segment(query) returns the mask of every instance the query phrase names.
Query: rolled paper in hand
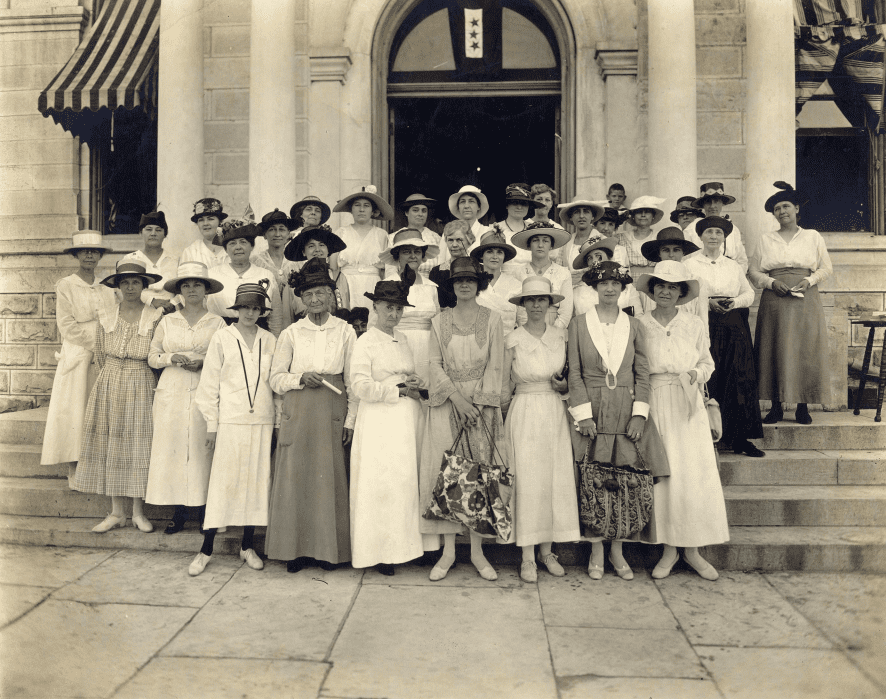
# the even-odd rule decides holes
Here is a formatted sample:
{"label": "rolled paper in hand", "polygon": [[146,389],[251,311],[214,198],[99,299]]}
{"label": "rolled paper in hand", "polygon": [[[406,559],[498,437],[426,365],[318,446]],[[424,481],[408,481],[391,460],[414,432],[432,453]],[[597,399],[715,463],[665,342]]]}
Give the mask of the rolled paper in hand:
{"label": "rolled paper in hand", "polygon": [[321,382],[328,388],[336,393],[336,394],[341,395],[342,391],[336,387],[325,380],[321,378]]}

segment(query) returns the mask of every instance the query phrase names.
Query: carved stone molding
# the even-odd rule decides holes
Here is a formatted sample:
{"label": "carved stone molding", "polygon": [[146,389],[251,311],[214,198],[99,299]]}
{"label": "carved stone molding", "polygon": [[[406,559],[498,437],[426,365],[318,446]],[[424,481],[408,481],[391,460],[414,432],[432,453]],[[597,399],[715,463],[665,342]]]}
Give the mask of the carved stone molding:
{"label": "carved stone molding", "polygon": [[595,58],[605,79],[611,75],[619,75],[636,76],[638,72],[638,50],[635,43],[599,42],[596,47]]}
{"label": "carved stone molding", "polygon": [[352,62],[349,49],[345,48],[334,48],[332,49],[312,49],[310,57],[310,76],[311,82],[320,82],[337,81],[344,85],[346,77]]}
{"label": "carved stone molding", "polygon": [[78,6],[53,7],[48,11],[34,11],[30,13],[20,10],[5,9],[0,11],[0,34],[36,32],[68,31],[75,29],[82,31],[87,26],[90,14],[88,10]]}

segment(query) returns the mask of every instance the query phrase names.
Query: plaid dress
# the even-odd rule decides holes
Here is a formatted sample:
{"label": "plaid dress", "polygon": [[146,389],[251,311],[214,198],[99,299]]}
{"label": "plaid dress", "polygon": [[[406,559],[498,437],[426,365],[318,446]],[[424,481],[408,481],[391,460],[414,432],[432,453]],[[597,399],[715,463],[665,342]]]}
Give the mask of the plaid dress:
{"label": "plaid dress", "polygon": [[72,486],[74,490],[112,496],[145,498],[149,469],[153,427],[152,405],[156,379],[147,361],[154,330],[160,317],[159,310],[146,305],[139,324],[130,324],[119,316],[119,307],[114,312],[116,316],[112,331],[107,332],[110,322],[104,323],[97,328],[95,359],[100,371],[89,398],[84,425],[80,458]]}

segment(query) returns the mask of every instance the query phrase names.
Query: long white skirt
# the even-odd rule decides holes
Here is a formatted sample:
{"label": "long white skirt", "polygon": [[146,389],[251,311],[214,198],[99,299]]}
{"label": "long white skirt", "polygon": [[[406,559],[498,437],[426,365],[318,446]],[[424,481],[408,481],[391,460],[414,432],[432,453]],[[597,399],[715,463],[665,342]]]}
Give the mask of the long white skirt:
{"label": "long white skirt", "polygon": [[268,514],[270,490],[270,455],[273,425],[244,425],[223,423],[219,425],[210,476],[204,523],[204,528],[211,529],[228,526],[267,526]]}
{"label": "long white skirt", "polygon": [[654,510],[657,542],[682,547],[698,547],[722,543],[730,540],[725,504],[708,420],[700,391],[696,398],[696,409],[691,419],[687,417],[687,404],[681,386],[663,385],[652,390],[651,414],[658,428],[670,464],[671,476],[662,479],[654,485]]}
{"label": "long white skirt", "polygon": [[374,267],[346,265],[340,268],[348,282],[351,308],[360,307],[365,307],[372,310],[372,301],[363,294],[366,292],[373,293],[377,282],[381,280],[380,269]]}
{"label": "long white skirt", "polygon": [[421,556],[423,552],[422,537],[419,531],[419,515],[418,452],[422,409],[414,399],[400,398],[396,404],[361,402],[354,433],[351,455],[350,496],[350,513],[352,564],[354,568],[366,568],[380,563],[391,564],[402,563]]}
{"label": "long white skirt", "polygon": [[97,374],[92,365],[93,352],[77,345],[65,341],[58,356],[59,360],[53,383],[45,430],[40,464],[48,465],[72,462],[77,462],[80,454],[82,433],[86,407],[92,386],[95,382]]}

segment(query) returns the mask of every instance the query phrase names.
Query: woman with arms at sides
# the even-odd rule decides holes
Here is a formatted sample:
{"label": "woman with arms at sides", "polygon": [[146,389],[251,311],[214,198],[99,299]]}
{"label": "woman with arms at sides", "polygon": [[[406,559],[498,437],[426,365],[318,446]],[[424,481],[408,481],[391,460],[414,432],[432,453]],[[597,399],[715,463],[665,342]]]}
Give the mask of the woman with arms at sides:
{"label": "woman with arms at sides", "polygon": [[525,230],[511,237],[511,242],[515,247],[531,251],[531,260],[521,268],[521,279],[527,276],[545,276],[551,281],[552,287],[564,300],[550,306],[548,310],[547,321],[549,325],[566,329],[573,314],[573,290],[571,276],[565,267],[551,261],[551,251],[560,248],[568,242],[570,236],[566,231],[544,224],[532,223]]}
{"label": "woman with arms at sides", "polygon": [[[166,252],[163,248],[163,243],[168,233],[168,225],[163,211],[154,211],[141,216],[138,230],[142,240],[142,249],[126,255],[122,258],[142,265],[149,274],[168,279],[176,275],[179,259]],[[147,287],[142,293],[142,302],[161,309],[164,314],[175,312],[177,300],[158,282]]]}
{"label": "woman with arms at sides", "polygon": [[443,237],[449,253],[449,259],[433,267],[429,274],[429,280],[437,284],[438,294],[438,301],[441,308],[453,308],[456,304],[456,297],[448,291],[444,281],[449,278],[449,269],[451,261],[456,258],[468,255],[469,248],[475,241],[468,225],[464,220],[449,221],[444,228]]}
{"label": "woman with arms at sides", "polygon": [[163,288],[183,299],[184,304],[180,310],[164,317],[154,332],[148,362],[151,367],[162,371],[153,402],[153,433],[149,474],[145,500],[152,505],[175,505],[174,517],[164,530],[166,534],[174,534],[182,530],[188,518],[188,507],[205,507],[212,455],[206,446],[207,434],[206,422],[196,403],[196,394],[207,349],[212,336],[226,324],[220,317],[206,310],[204,302],[207,295],[217,293],[223,288],[221,282],[208,278],[206,266],[198,261],[180,264],[176,277],[165,282]]}
{"label": "woman with arms at sides", "polygon": [[477,301],[480,305],[495,311],[501,315],[504,334],[508,333],[527,320],[522,306],[516,306],[510,302],[511,298],[520,292],[522,285],[514,276],[502,273],[504,264],[516,257],[516,249],[508,244],[504,236],[499,230],[491,229],[482,238],[479,245],[471,251],[470,256],[482,264],[483,272],[493,275],[488,287],[478,295]]}
{"label": "woman with arms at sides", "polygon": [[56,321],[63,345],[56,356],[58,362],[52,388],[40,461],[41,465],[68,464],[68,482],[73,479],[76,463],[79,458],[86,406],[96,376],[92,363],[99,317],[114,308],[117,302],[113,289],[96,281],[95,269],[107,250],[100,232],[85,230],[73,234],[72,246],[63,251],[78,259],[78,270],[60,280],[56,285]]}
{"label": "woman with arms at sides", "polygon": [[[575,258],[571,262],[572,267],[577,270],[583,270],[582,284],[574,288],[574,315],[578,316],[587,313],[599,303],[599,297],[596,287],[590,283],[595,278],[589,274],[591,268],[603,262],[613,261],[613,252],[617,246],[616,238],[602,238],[593,236],[584,243]],[[618,298],[617,306],[637,318],[641,311],[641,303],[637,292],[632,283],[627,283]]]}
{"label": "woman with arms at sides", "polygon": [[812,420],[808,410],[808,403],[825,404],[830,402],[827,328],[818,289],[818,285],[833,274],[832,264],[823,238],[817,231],[800,227],[798,223],[800,207],[806,200],[787,183],[777,182],[773,185],[781,190],[766,200],[765,209],[776,217],[778,229],[763,232],[751,260],[749,278],[759,288],[764,289],[759,306],[755,336],[755,350],[760,399],[772,401],[772,408],[763,421],[767,425],[783,420],[783,402],[796,403],[795,420],[801,424],[811,424]]}
{"label": "woman with arms at sides", "polygon": [[[443,452],[451,448],[463,425],[466,437],[455,450],[459,455],[492,463],[507,454],[502,417],[501,402],[504,385],[503,367],[504,357],[502,322],[498,313],[478,304],[477,297],[488,285],[491,275],[482,272],[478,263],[472,257],[458,257],[451,262],[449,278],[444,282],[457,299],[456,307],[443,311],[433,319],[429,351],[430,372],[429,401],[430,408],[426,433],[422,444],[420,486],[422,513],[428,508],[440,472]],[[455,535],[463,530],[463,525],[451,522],[421,518],[424,550],[431,551],[440,548],[438,535],[444,534],[443,554],[430,573],[430,580],[444,579],[455,560]],[[482,553],[482,535],[470,532],[471,560],[481,577],[487,580],[497,580],[497,574]]]}
{"label": "woman with arms at sides", "polygon": [[678,558],[677,547],[684,547],[684,560],[706,580],[717,580],[718,572],[699,554],[698,547],[723,543],[729,540],[725,503],[702,390],[714,369],[703,321],[693,314],[677,312],[677,306],[698,295],[699,282],[691,277],[682,262],[662,261],[655,266],[653,274],[641,275],[637,285],[641,292],[654,298],[657,307],[640,319],[644,327],[651,385],[650,417],[658,424],[671,470],[671,477],[654,484],[654,543],[664,543],[664,553],[652,573],[655,579],[667,577]]}
{"label": "woman with arms at sides", "polygon": [[217,243],[217,234],[222,221],[228,218],[228,214],[224,212],[220,201],[213,198],[204,198],[194,203],[194,212],[191,219],[195,224],[201,237],[189,245],[182,251],[179,262],[202,262],[208,269],[228,261],[227,254],[222,246]]}
{"label": "woman with arms at sides", "polygon": [[566,330],[549,326],[545,323],[548,307],[562,298],[552,292],[550,281],[544,277],[526,277],[520,290],[510,301],[523,307],[528,317],[526,324],[505,336],[505,374],[509,381],[508,395],[516,391],[510,405],[505,426],[505,436],[510,449],[508,457],[515,479],[514,497],[511,504],[514,524],[512,539],[522,548],[521,579],[530,583],[538,581],[534,546],[539,545],[538,561],[554,576],[561,577],[566,573],[551,550],[552,542],[577,541],[580,536],[578,509],[568,413],[563,399],[567,389],[567,380],[562,374],[566,361]]}
{"label": "woman with arms at sides", "polygon": [[95,359],[100,371],[90,394],[85,416],[79,461],[71,487],[77,491],[111,496],[112,512],[92,530],[101,533],[126,524],[125,499],[132,499],[132,523],[142,532],[153,532],[153,526],[142,512],[148,478],[153,428],[152,405],[156,380],[147,362],[154,330],[162,315],[162,309],[142,302],[142,295],[147,286],[161,281],[159,275],[147,273],[141,263],[123,258],[118,262],[116,272],[103,280],[102,284],[119,290],[122,299],[119,304],[101,310],[96,331]]}
{"label": "woman with arms at sides", "polygon": [[[335,286],[325,259],[312,258],[293,276],[294,290],[306,308],[306,316],[284,330],[278,341],[270,376],[271,389],[283,397],[282,418],[278,437],[266,546],[268,558],[287,561],[287,572],[296,573],[306,565],[317,564],[326,571],[351,560],[351,549],[347,475],[344,448],[351,443],[357,410],[348,372],[356,337],[351,325],[329,313]],[[340,393],[331,390],[323,381],[333,385]]]}

